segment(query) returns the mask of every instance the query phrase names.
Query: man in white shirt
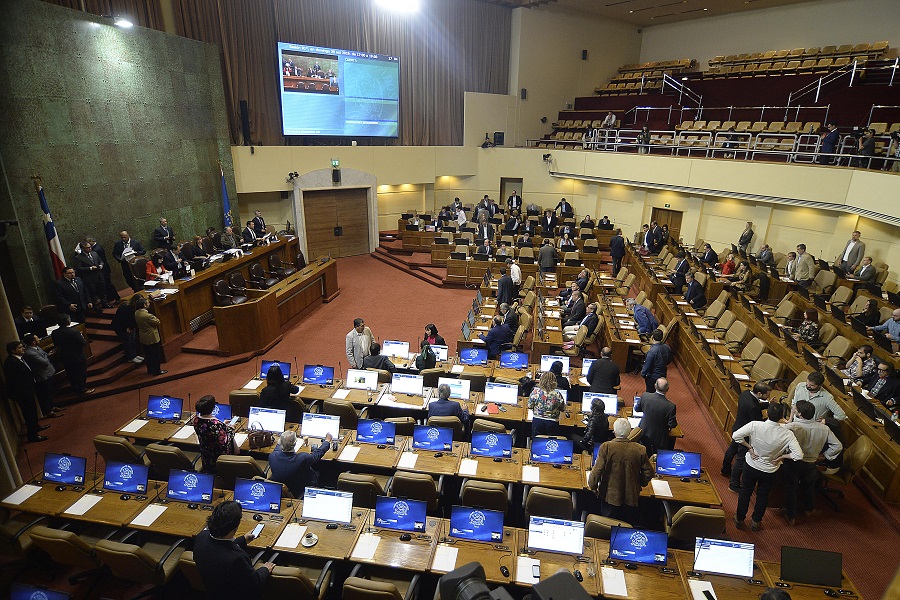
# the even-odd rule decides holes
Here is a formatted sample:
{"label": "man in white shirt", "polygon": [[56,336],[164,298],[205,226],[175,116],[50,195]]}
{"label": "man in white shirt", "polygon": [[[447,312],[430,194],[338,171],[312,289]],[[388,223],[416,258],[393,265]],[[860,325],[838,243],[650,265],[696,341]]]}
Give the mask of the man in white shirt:
{"label": "man in white shirt", "polygon": [[510,276],[517,292],[521,286],[522,278],[521,268],[519,266],[516,261],[511,258],[507,258],[506,263],[509,269]]}
{"label": "man in white shirt", "polygon": [[363,359],[370,354],[370,348],[375,339],[370,329],[365,325],[363,318],[355,318],[353,324],[354,328],[346,335],[345,346],[350,368],[363,369]]}
{"label": "man in white shirt", "polygon": [[865,255],[865,244],[860,241],[861,232],[855,230],[846,245],[843,252],[838,257],[838,266],[848,273],[853,273],[860,265],[862,260]]}
{"label": "man in white shirt", "polygon": [[798,486],[804,513],[808,515],[814,510],[815,485],[818,478],[816,462],[822,453],[827,461],[834,461],[844,448],[830,428],[814,419],[815,409],[813,404],[802,399],[794,405],[799,417],[783,426],[793,432],[803,451],[803,458],[799,461],[789,461],[785,462],[786,478],[786,518],[789,525],[794,526],[797,509],[797,498]]}
{"label": "man in white shirt", "polygon": [[751,530],[758,531],[767,506],[768,496],[774,484],[778,470],[785,459],[800,461],[804,455],[803,451],[794,434],[779,423],[786,413],[784,404],[770,403],[768,409],[768,421],[751,421],[733,433],[733,440],[747,448],[745,459],[746,464],[742,473],[741,488],[734,522],[738,529],[744,529],[751,496],[756,488],[756,501],[751,518]]}

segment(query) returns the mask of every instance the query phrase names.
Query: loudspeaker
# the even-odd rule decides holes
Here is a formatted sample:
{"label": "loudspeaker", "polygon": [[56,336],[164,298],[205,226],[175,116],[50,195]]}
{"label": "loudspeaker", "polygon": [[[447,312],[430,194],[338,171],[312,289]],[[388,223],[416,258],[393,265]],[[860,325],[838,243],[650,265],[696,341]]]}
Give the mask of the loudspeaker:
{"label": "loudspeaker", "polygon": [[337,237],[341,237],[343,233],[342,227],[338,226],[334,228],[334,236]]}
{"label": "loudspeaker", "polygon": [[290,197],[290,192],[286,191],[281,191],[280,194],[280,198],[283,200],[289,199]]}
{"label": "loudspeaker", "polygon": [[249,119],[248,104],[246,100],[240,100],[239,106],[243,141],[243,145],[248,146],[252,145],[251,141],[250,124]]}
{"label": "loudspeaker", "polygon": [[521,88],[520,96],[522,100],[528,99],[527,98],[527,89],[525,88]]}
{"label": "loudspeaker", "polygon": [[588,56],[588,52],[585,48],[584,50],[582,50],[581,56],[582,60],[587,60]]}
{"label": "loudspeaker", "polygon": [[332,182],[335,184],[340,184],[341,182],[341,173],[340,169],[333,169],[332,172]]}
{"label": "loudspeaker", "polygon": [[503,146],[504,144],[504,132],[494,132],[494,138],[493,142],[495,146]]}

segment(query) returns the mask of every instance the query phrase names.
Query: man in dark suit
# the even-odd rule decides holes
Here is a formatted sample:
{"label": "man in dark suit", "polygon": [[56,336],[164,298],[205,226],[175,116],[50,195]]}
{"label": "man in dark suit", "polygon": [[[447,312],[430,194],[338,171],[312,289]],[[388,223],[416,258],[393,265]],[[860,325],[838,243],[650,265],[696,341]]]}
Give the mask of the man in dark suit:
{"label": "man in dark suit", "polygon": [[61,312],[69,315],[71,319],[77,322],[84,322],[85,318],[85,311],[93,307],[93,303],[89,301],[85,289],[84,282],[79,278],[75,276],[75,270],[71,267],[64,268],[63,277],[56,282],[55,293],[58,307]]}
{"label": "man in dark suit", "polygon": [[892,410],[896,411],[900,402],[900,381],[893,366],[883,361],[878,361],[877,369],[862,381],[863,388],[869,391],[870,395]]}
{"label": "man in dark suit", "polygon": [[651,222],[650,234],[652,242],[650,249],[651,254],[659,254],[666,242],[663,232],[657,221]]}
{"label": "man in dark suit", "polygon": [[518,195],[518,193],[515,189],[512,194],[508,197],[507,202],[508,207],[510,212],[517,211],[521,212],[522,202],[523,204],[522,197]]}
{"label": "man in dark suit", "polygon": [[53,385],[52,378],[56,371],[50,360],[48,353],[40,347],[40,338],[31,333],[24,335],[25,352],[24,359],[32,371],[35,383],[35,393],[42,412],[45,417],[57,417],[64,416],[62,410],[55,407],[53,401]]}
{"label": "man in dark suit", "polygon": [[511,331],[516,332],[518,328],[518,317],[515,311],[511,309],[509,304],[498,304],[498,312],[501,317],[501,323],[507,326]]}
{"label": "man in dark suit", "polygon": [[485,344],[487,348],[489,357],[493,359],[499,357],[502,346],[512,341],[514,336],[513,332],[508,326],[503,324],[499,315],[495,315],[492,322],[492,326],[487,335],[481,334],[478,336]]}
{"label": "man in dark suit", "polygon": [[533,248],[533,242],[529,234],[526,230],[519,238],[517,244],[518,247],[526,247]]}
{"label": "man in dark suit", "polygon": [[132,239],[127,231],[120,231],[120,238],[113,246],[113,258],[120,263],[126,283],[135,291],[139,291],[142,287],[136,280],[132,271],[130,259],[137,256],[144,256],[146,252],[140,240]]}
{"label": "man in dark suit", "polygon": [[491,244],[490,238],[485,238],[482,245],[479,245],[476,250],[476,254],[486,255],[492,258],[494,250]]}
{"label": "man in dark suit", "polygon": [[545,238],[555,236],[555,229],[558,223],[557,218],[553,211],[547,210],[541,219],[540,224],[542,228],[542,233]]}
{"label": "man in dark suit", "polygon": [[515,235],[519,232],[518,231],[522,224],[521,220],[518,218],[517,214],[513,214],[506,222],[504,226],[504,234]]}
{"label": "man in dark suit", "polygon": [[497,300],[497,304],[511,304],[516,296],[515,287],[511,278],[507,271],[506,267],[500,267],[500,277],[498,281]]}
{"label": "man in dark suit", "polygon": [[611,360],[612,350],[609,346],[601,349],[601,357],[593,362],[586,376],[586,379],[590,385],[590,392],[595,393],[616,394],[616,389],[620,384],[620,371],[619,367],[615,362]]}
{"label": "man in dark suit", "polygon": [[656,388],[656,384],[659,379],[664,378],[667,372],[667,365],[672,362],[672,352],[670,347],[666,344],[662,342],[663,336],[663,331],[657,328],[651,334],[651,348],[647,351],[641,371],[641,375],[645,380],[645,388],[648,393],[652,393]]}
{"label": "man in dark suit", "polygon": [[694,278],[694,274],[690,271],[685,274],[685,280],[687,284],[687,288],[684,294],[684,299],[692,308],[697,309],[705,307],[707,302],[703,286]]}
{"label": "man in dark suit", "polygon": [[555,210],[561,214],[559,215],[570,215],[574,214],[574,210],[572,206],[565,198],[561,198],[561,199],[556,206]]}
{"label": "man in dark suit", "polygon": [[[763,412],[768,406],[768,400],[771,390],[770,386],[758,381],[751,390],[744,390],[738,397],[736,417],[732,427],[732,434],[751,421],[764,421]],[[744,457],[747,451],[744,446],[732,440],[724,455],[721,471],[722,475],[730,477],[729,487],[732,491],[739,492],[741,474],[745,464]]]}
{"label": "man in dark suit", "polygon": [[529,219],[523,222],[523,224],[520,230],[523,235],[527,233],[532,238],[536,235],[537,229],[536,221]]}
{"label": "man in dark suit", "polygon": [[8,355],[3,364],[7,395],[19,405],[27,430],[27,439],[31,442],[43,441],[49,438],[38,434],[42,430],[50,426],[40,426],[35,399],[35,381],[33,371],[24,360],[25,350],[25,344],[19,341],[7,342],[6,349]]}
{"label": "man in dark suit", "polygon": [[674,270],[670,275],[669,279],[671,280],[675,293],[680,294],[686,282],[685,275],[690,270],[690,265],[687,260],[686,255],[684,251],[679,251],[676,257],[678,261]]}
{"label": "man in dark suit", "polygon": [[15,325],[19,338],[24,339],[25,334],[30,333],[35,335],[39,338],[47,337],[46,324],[39,316],[35,315],[32,306],[23,306],[20,316],[14,319]]}
{"label": "man in dark suit", "polygon": [[876,274],[876,269],[872,264],[872,258],[867,256],[863,258],[860,267],[852,274],[858,279],[867,283],[875,278]]}
{"label": "man in dark suit", "polygon": [[178,245],[163,252],[163,264],[166,269],[174,273],[176,277],[188,269],[188,264],[185,260],[181,252],[181,244]]}
{"label": "man in dark suit", "polygon": [[100,258],[102,265],[101,273],[102,277],[102,281],[105,291],[105,295],[108,301],[117,304],[119,301],[119,296],[117,288],[113,284],[111,274],[111,267],[104,247],[92,236],[88,236],[84,239],[90,244],[92,251],[96,253]]}
{"label": "man in dark suit", "polygon": [[174,230],[168,226],[166,218],[163,217],[159,219],[160,226],[154,230],[154,243],[156,248],[169,248],[173,246],[175,237],[174,234]]}
{"label": "man in dark suit", "polygon": [[480,241],[483,240],[494,240],[494,229],[492,225],[485,219],[478,223],[478,226],[476,232],[476,239]]}
{"label": "man in dark suit", "polygon": [[572,301],[571,306],[564,311],[563,315],[566,319],[564,322],[564,327],[568,327],[579,324],[586,314],[586,306],[580,289],[575,289],[572,293]]}
{"label": "man in dark suit", "polygon": [[252,220],[246,222],[246,226],[242,233],[242,239],[243,243],[256,245],[259,241],[259,237],[256,232],[254,227],[254,223]]}
{"label": "man in dark suit", "polygon": [[74,395],[91,394],[95,389],[86,389],[87,363],[84,353],[84,348],[89,345],[87,341],[79,330],[71,326],[71,320],[67,314],[61,314],[58,321],[59,327],[51,333],[51,337],[59,358],[62,363]]}
{"label": "man in dark suit", "polygon": [[363,359],[363,368],[370,368],[388,371],[388,372],[393,373],[396,371],[396,367],[388,357],[380,354],[381,350],[381,345],[377,342],[373,342],[370,346],[370,354]]}
{"label": "man in dark suit", "polygon": [[264,219],[262,216],[261,211],[255,210],[255,215],[252,221],[254,230],[258,238],[259,237],[263,237],[267,232],[266,224]]}
{"label": "man in dark suit", "polygon": [[763,244],[756,256],[757,260],[762,263],[766,265],[775,265],[774,255],[771,249],[768,244]]}
{"label": "man in dark suit", "polygon": [[596,327],[598,322],[598,318],[596,314],[596,306],[593,302],[586,305],[586,311],[583,317],[578,321],[563,328],[563,334],[564,340],[570,341],[575,339],[581,326],[585,326],[588,332],[593,331]]}
{"label": "man in dark suit", "polygon": [[488,212],[490,217],[494,217],[501,212],[500,208],[492,198],[488,198]]}
{"label": "man in dark suit", "polygon": [[81,244],[81,252],[74,256],[73,265],[77,274],[84,283],[87,296],[95,308],[110,308],[106,296],[106,292],[103,280],[103,263],[98,253],[92,250],[90,242],[84,240]]}
{"label": "man in dark suit", "polygon": [[616,275],[621,268],[623,259],[625,255],[625,243],[621,229],[617,229],[614,234],[610,239],[610,253],[612,260],[612,274]]}
{"label": "man in dark suit", "polygon": [[716,264],[718,264],[718,256],[716,252],[712,249],[710,244],[706,243],[704,246],[704,253],[700,260],[704,263],[711,267],[715,267]]}
{"label": "man in dark suit", "polygon": [[640,408],[643,413],[640,425],[643,432],[641,441],[647,448],[648,455],[656,454],[658,449],[673,449],[673,443],[668,432],[677,425],[675,404],[668,400],[665,395],[669,388],[669,382],[664,378],[659,378],[655,385],[655,392],[642,394],[640,398]]}

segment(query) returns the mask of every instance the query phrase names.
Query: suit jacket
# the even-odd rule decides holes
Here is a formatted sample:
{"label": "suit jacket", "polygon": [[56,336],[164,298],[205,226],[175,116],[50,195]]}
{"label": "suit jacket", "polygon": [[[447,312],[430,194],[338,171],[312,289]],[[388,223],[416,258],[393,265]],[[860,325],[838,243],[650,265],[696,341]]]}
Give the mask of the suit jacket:
{"label": "suit jacket", "polygon": [[478,224],[476,231],[476,238],[477,238],[482,240],[486,238],[493,241],[495,233],[493,226],[489,224],[485,225]]}
{"label": "suit jacket", "polygon": [[69,313],[69,305],[74,304],[81,310],[86,309],[88,301],[85,290],[84,282],[78,277],[74,277],[74,288],[71,281],[64,277],[56,281],[55,293],[58,307],[63,312]]}
{"label": "suit jacket", "polygon": [[256,235],[256,231],[246,226],[242,232],[242,239],[244,243],[255,243],[259,237]]}
{"label": "suit jacket", "polygon": [[586,314],[586,306],[583,298],[578,298],[572,306],[568,313],[568,320],[565,321],[564,326],[569,326],[578,325],[585,316]]}
{"label": "suit jacket", "polygon": [[[163,266],[169,271],[175,271],[179,268],[179,263],[178,259],[183,257],[179,253],[175,253],[171,250],[167,250],[167,251],[163,253]],[[181,264],[184,265],[183,261]]]}
{"label": "suit jacket", "polygon": [[641,444],[623,439],[614,439],[601,445],[594,465],[589,476],[588,487],[597,491],[599,497],[607,504],[615,506],[628,506],[637,507],[641,489],[651,481],[653,474],[646,450]]}
{"label": "suit jacket", "polygon": [[220,239],[221,246],[226,249],[231,249],[236,248],[241,244],[237,236],[233,233],[230,234],[226,233],[222,233]]}
{"label": "suit jacket", "polygon": [[542,246],[539,252],[539,257],[538,261],[541,268],[551,268],[556,266],[557,258],[557,254],[556,249],[550,244]]}
{"label": "suit jacket", "polygon": [[789,261],[785,266],[785,276],[793,280],[795,277],[797,265],[797,260]]}
{"label": "suit jacket", "polygon": [[533,240],[529,238],[526,242],[521,236],[517,242],[517,246],[520,247],[528,247],[533,248]]}
{"label": "suit jacket", "polygon": [[704,254],[700,260],[704,263],[708,264],[710,266],[715,266],[718,262],[718,254],[713,250],[711,249],[704,253]]}
{"label": "suit jacket", "polygon": [[489,256],[493,256],[494,252],[494,246],[485,246],[482,244],[477,246],[475,254],[481,254]]}
{"label": "suit jacket", "polygon": [[20,339],[24,339],[25,334],[30,333],[42,338],[47,336],[46,323],[39,316],[35,315],[31,321],[27,322],[20,316],[15,317],[14,321],[17,332]]}
{"label": "suit jacket", "polygon": [[595,329],[598,322],[598,318],[596,313],[586,313],[581,320],[573,324],[579,326],[583,325],[587,327],[589,333]]}
{"label": "suit jacket", "polygon": [[804,254],[798,257],[795,272],[795,281],[801,281],[812,280],[815,276],[815,264],[810,254],[805,252]]}
{"label": "suit jacket", "polygon": [[703,308],[707,302],[703,286],[695,280],[693,280],[686,290],[684,296],[685,301],[694,308]]}
{"label": "suit jacket", "polygon": [[541,217],[540,224],[544,233],[545,237],[551,237],[546,234],[553,234],[558,223],[557,217],[555,215],[551,215],[549,218],[545,216]]}
{"label": "suit jacket", "polygon": [[142,345],[147,345],[154,344],[160,342],[158,327],[160,320],[145,308],[136,311],[135,316],[138,332],[138,338]]}
{"label": "suit jacket", "polygon": [[205,528],[195,538],[193,547],[194,559],[209,597],[214,598],[238,598],[242,600],[261,600],[263,585],[269,575],[268,569],[262,566],[254,570],[248,553],[246,538],[242,535],[233,540],[224,540],[214,539]]}
{"label": "suit jacket", "polygon": [[623,237],[619,235],[615,235],[610,238],[610,251],[611,257],[617,258],[621,258],[625,256],[625,242]]}
{"label": "suit jacket", "polygon": [[511,305],[515,295],[515,287],[509,274],[507,273],[498,279],[497,304],[507,303]]}
{"label": "suit jacket", "polygon": [[643,431],[642,440],[650,443],[656,449],[672,449],[673,444],[669,435],[669,430],[677,425],[676,412],[676,406],[664,396],[656,392],[642,394],[640,403],[643,414],[640,425]]}
{"label": "suit jacket", "polygon": [[[883,403],[891,398],[900,400],[900,379],[896,377],[889,377],[878,392],[874,397]],[[879,376],[877,370],[863,380],[863,387],[867,390],[871,390],[872,386],[878,381]]]}
{"label": "suit jacket", "polygon": [[509,232],[514,234],[517,233],[521,225],[521,221],[514,217],[508,219],[504,227],[504,231]]}
{"label": "suit jacket", "polygon": [[35,383],[34,374],[27,364],[17,357],[13,355],[8,355],[4,362],[5,385],[8,397],[18,402],[33,400],[35,391]]}
{"label": "suit jacket", "polygon": [[665,239],[662,228],[657,226],[650,231],[651,236],[652,240],[652,245],[651,252],[658,253],[662,248],[666,240]]}
{"label": "suit jacket", "polygon": [[865,244],[861,241],[857,242],[851,250],[849,254],[848,258],[845,262],[843,257],[846,251],[848,245],[852,243],[852,240],[847,240],[849,241],[845,244],[837,258],[837,264],[840,265],[846,262],[850,266],[855,267],[861,264],[862,259],[865,257]]}
{"label": "suit jacket", "polygon": [[574,213],[574,209],[570,203],[566,201],[561,201],[557,204],[556,209],[561,213]]}
{"label": "suit jacket", "polygon": [[492,357],[499,356],[502,345],[511,342],[514,336],[513,332],[508,326],[501,324],[501,325],[493,327],[488,331],[487,335],[479,334],[479,338],[483,340],[488,350],[488,355]]}
{"label": "suit jacket", "polygon": [[646,354],[641,374],[645,378],[651,378],[655,380],[666,375],[667,371],[667,365],[672,362],[672,352],[670,347],[664,343],[653,344]]}
{"label": "suit jacket", "polygon": [[26,346],[24,359],[34,374],[35,381],[44,381],[49,379],[57,372],[50,361],[48,353],[41,348],[36,346]]}
{"label": "suit jacket", "polygon": [[523,224],[520,231],[522,233],[528,233],[532,239],[536,233],[536,226],[534,221],[530,220],[526,220]]}
{"label": "suit jacket", "polygon": [[610,394],[616,393],[615,387],[620,385],[620,368],[613,360],[606,358],[601,358],[593,362],[586,376],[586,379],[590,385],[590,392]]}
{"label": "suit jacket", "polygon": [[52,332],[51,337],[60,359],[64,363],[74,363],[86,361],[84,354],[84,347],[88,346],[88,342],[84,337],[79,330],[73,327],[60,327]]}
{"label": "suit jacket", "polygon": [[[87,284],[94,284],[99,283],[102,279],[102,272],[103,262],[98,253],[91,251],[89,252],[82,252],[75,255],[73,261],[73,266],[78,276]],[[90,267],[99,267],[97,270]]]}
{"label": "suit jacket", "polygon": [[762,411],[768,407],[769,402],[760,402],[753,394],[751,390],[743,390],[738,398],[737,411],[732,429],[733,433],[751,421],[764,421]]}
{"label": "suit jacket", "polygon": [[750,244],[754,235],[752,228],[741,233],[738,243],[739,246],[746,246]]}
{"label": "suit jacket", "polygon": [[507,202],[510,211],[514,210],[518,210],[521,212],[522,202],[522,196],[512,195],[508,197]]}
{"label": "suit jacket", "polygon": [[174,232],[172,228],[167,226],[165,227],[160,226],[154,230],[154,243],[156,248],[166,248],[170,246],[174,243]]}
{"label": "suit jacket", "polygon": [[775,265],[774,257],[773,253],[771,249],[766,249],[761,251],[756,255],[757,260],[769,265]]}
{"label": "suit jacket", "polygon": [[869,265],[861,266],[854,274],[857,278],[865,282],[873,280],[876,274],[876,268],[871,264]]}
{"label": "suit jacket", "polygon": [[374,356],[370,355],[363,358],[363,368],[372,368],[387,371],[391,373],[395,373],[396,367],[386,355],[380,355]]}
{"label": "suit jacket", "polygon": [[515,311],[510,308],[504,316],[502,323],[507,326],[515,333],[518,329],[519,321],[518,317]]}
{"label": "suit jacket", "polygon": [[[113,250],[113,255],[114,259],[121,262],[122,260],[122,255],[125,249],[125,243],[120,239],[114,243]],[[139,240],[132,238],[130,240],[130,247],[135,255],[141,256],[146,254],[145,249]]]}
{"label": "suit jacket", "polygon": [[266,226],[264,218],[260,216],[256,216],[252,219],[254,231],[256,232],[257,236],[262,237],[266,232]]}
{"label": "suit jacket", "polygon": [[652,313],[650,310],[642,305],[637,304],[634,308],[634,317],[639,333],[644,334],[649,334],[659,327],[659,321]]}

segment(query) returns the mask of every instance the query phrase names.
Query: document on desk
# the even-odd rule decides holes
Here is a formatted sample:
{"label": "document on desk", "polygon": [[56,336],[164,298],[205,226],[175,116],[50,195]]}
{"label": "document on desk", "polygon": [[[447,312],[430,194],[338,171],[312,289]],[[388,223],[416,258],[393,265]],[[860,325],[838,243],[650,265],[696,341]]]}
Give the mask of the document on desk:
{"label": "document on desk", "polygon": [[338,460],[353,462],[356,458],[361,450],[361,446],[346,446],[341,453],[338,458]]}
{"label": "document on desk", "polygon": [[26,484],[5,498],[2,502],[13,505],[20,505],[29,498],[42,489],[41,486],[30,484]]}
{"label": "document on desk", "polygon": [[723,361],[734,361],[734,357],[730,355],[723,355],[719,354],[718,357]]}
{"label": "document on desk", "polygon": [[150,421],[143,419],[136,419],[128,424],[122,427],[120,431],[129,433],[133,433],[137,431]]}
{"label": "document on desk", "polygon": [[712,583],[706,581],[690,579],[688,581],[693,600],[707,600],[703,592],[707,591],[711,594],[713,598],[717,600],[717,596],[715,593]]}
{"label": "document on desk", "polygon": [[264,382],[264,380],[254,378],[249,381],[243,386],[245,390],[246,389],[257,390]]}
{"label": "document on desk", "polygon": [[685,316],[690,317],[698,317],[699,315],[698,313],[694,312],[684,312]]}
{"label": "document on desk", "polygon": [[533,585],[539,583],[540,579],[533,576],[533,566],[540,566],[540,560],[530,558],[526,556],[518,556],[516,564],[516,582]]}
{"label": "document on desk", "polygon": [[363,560],[371,560],[373,559],[381,538],[379,536],[368,533],[363,533],[359,538],[350,557],[353,558]]}
{"label": "document on desk", "polygon": [[707,325],[699,324],[694,324],[695,328],[699,330],[707,330],[711,328]]}
{"label": "document on desk", "polygon": [[540,468],[536,466],[528,465],[524,465],[522,468],[522,480],[527,482],[540,483]]}
{"label": "document on desk", "polygon": [[642,419],[641,417],[628,417],[629,424],[634,428],[638,427],[639,426]]}
{"label": "document on desk", "polygon": [[89,494],[82,497],[65,510],[64,514],[74,515],[78,516],[83,515],[95,505],[101,501],[103,497],[99,495]]}
{"label": "document on desk", "polygon": [[463,365],[453,365],[451,368],[451,373],[456,374],[461,374],[464,370],[465,366]]}
{"label": "document on desk", "polygon": [[458,548],[444,544],[441,544],[437,546],[433,561],[431,566],[432,570],[448,572],[452,571],[456,568],[456,564],[458,552]]}
{"label": "document on desk", "polygon": [[533,409],[528,409],[527,414],[527,421],[533,421],[534,417],[534,414]]}
{"label": "document on desk", "polygon": [[586,377],[582,375],[583,376],[580,376],[578,381],[579,381],[580,384],[586,386],[590,386],[590,383],[587,381]]}
{"label": "document on desk", "polygon": [[651,483],[652,490],[654,495],[657,496],[667,497],[671,498],[673,495],[668,481],[661,479],[652,479],[650,483]]}
{"label": "document on desk", "polygon": [[236,433],[235,436],[235,443],[236,443],[238,447],[242,446],[243,444],[247,439],[249,435],[250,434],[242,433]]}
{"label": "document on desk", "polygon": [[418,458],[418,454],[413,452],[403,452],[398,462],[397,468],[414,469]]}
{"label": "document on desk", "polygon": [[342,388],[343,389],[340,389],[336,390],[332,397],[338,399],[342,399],[342,400],[347,398],[351,390]]}
{"label": "document on desk", "polygon": [[733,374],[736,380],[741,381],[749,381],[750,377],[749,376],[745,374],[744,374],[737,373]]}
{"label": "document on desk", "polygon": [[603,596],[617,596],[626,597],[628,596],[625,578],[624,571],[610,567],[603,566],[601,570],[602,587],[601,592]]}
{"label": "document on desk", "polygon": [[478,461],[474,459],[470,459],[466,458],[461,460],[460,466],[458,472],[459,476],[475,476],[477,472],[478,466]]}
{"label": "document on desk", "polygon": [[152,504],[148,506],[132,520],[131,525],[147,527],[151,525],[167,510],[168,506],[157,504]]}
{"label": "document on desk", "polygon": [[188,424],[184,426],[175,433],[172,437],[172,439],[186,439],[190,437],[195,431],[193,425]]}
{"label": "document on desk", "polygon": [[560,329],[559,327],[553,326],[546,326],[545,329],[549,331],[559,331]]}
{"label": "document on desk", "polygon": [[307,530],[307,526],[296,523],[291,523],[286,526],[284,530],[275,543],[274,546],[283,548],[296,549],[300,543]]}

